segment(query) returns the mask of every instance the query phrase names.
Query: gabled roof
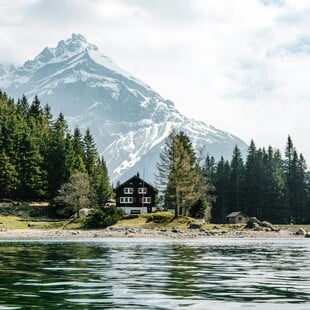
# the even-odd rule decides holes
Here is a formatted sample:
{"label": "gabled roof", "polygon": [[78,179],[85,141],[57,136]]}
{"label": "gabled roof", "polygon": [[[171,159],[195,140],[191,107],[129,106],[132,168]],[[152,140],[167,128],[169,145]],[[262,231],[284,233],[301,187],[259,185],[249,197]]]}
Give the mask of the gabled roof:
{"label": "gabled roof", "polygon": [[229,218],[236,217],[236,216],[241,215],[246,216],[243,212],[239,211],[235,212],[232,212],[225,217]]}
{"label": "gabled roof", "polygon": [[137,175],[136,175],[132,177],[126,181],[122,183],[113,190],[115,191],[120,188],[122,187],[131,181],[135,179],[139,179],[137,180],[141,182],[145,185],[151,188],[156,192],[158,192],[158,190],[153,186],[145,181],[141,178],[140,177],[138,172]]}

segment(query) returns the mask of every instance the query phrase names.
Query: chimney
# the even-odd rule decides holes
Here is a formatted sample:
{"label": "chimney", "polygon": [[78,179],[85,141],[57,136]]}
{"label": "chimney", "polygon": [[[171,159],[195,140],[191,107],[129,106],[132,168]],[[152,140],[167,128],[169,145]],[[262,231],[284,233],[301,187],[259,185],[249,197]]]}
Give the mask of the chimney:
{"label": "chimney", "polygon": [[139,178],[140,176],[139,172],[138,171],[136,176]]}

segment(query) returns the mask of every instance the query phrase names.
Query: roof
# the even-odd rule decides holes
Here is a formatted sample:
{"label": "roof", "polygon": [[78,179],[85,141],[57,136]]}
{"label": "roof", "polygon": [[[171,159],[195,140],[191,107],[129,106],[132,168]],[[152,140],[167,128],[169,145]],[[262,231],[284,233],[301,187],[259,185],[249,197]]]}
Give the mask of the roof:
{"label": "roof", "polygon": [[152,188],[155,192],[158,192],[158,189],[157,189],[153,186],[145,181],[141,178],[140,177],[138,172],[137,175],[134,176],[122,183],[113,190],[115,191],[120,188],[127,184],[129,182],[134,179],[138,179],[139,180],[145,185]]}
{"label": "roof", "polygon": [[238,211],[236,212],[232,212],[226,216],[228,218],[235,217],[239,215],[247,216],[243,213],[244,212]]}

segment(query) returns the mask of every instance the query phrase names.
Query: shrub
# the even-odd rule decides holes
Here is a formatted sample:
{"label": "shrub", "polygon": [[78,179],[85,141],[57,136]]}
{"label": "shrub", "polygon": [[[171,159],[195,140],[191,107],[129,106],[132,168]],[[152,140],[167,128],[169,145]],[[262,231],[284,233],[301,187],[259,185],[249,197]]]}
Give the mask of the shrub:
{"label": "shrub", "polygon": [[116,224],[123,216],[123,210],[119,209],[115,207],[109,207],[107,208],[98,208],[94,214],[86,220],[86,226],[90,228],[105,228],[112,225]]}
{"label": "shrub", "polygon": [[128,215],[123,215],[122,219],[134,219],[139,218],[139,215],[137,214],[126,214]]}
{"label": "shrub", "polygon": [[155,223],[167,223],[173,220],[174,216],[172,213],[168,212],[155,212],[157,213],[148,214],[146,215],[147,219],[147,222],[149,222],[153,221]]}
{"label": "shrub", "polygon": [[189,215],[194,218],[204,218],[206,214],[206,211],[208,206],[207,201],[205,197],[201,197],[203,198],[199,198],[197,202],[193,205],[191,207],[189,211]]}

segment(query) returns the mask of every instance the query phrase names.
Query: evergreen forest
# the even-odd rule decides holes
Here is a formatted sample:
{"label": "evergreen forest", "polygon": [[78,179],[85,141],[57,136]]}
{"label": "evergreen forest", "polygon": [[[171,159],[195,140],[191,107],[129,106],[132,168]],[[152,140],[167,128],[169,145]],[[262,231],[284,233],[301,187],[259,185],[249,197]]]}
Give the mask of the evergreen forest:
{"label": "evergreen forest", "polygon": [[[0,91],[0,198],[29,201],[51,200],[55,198],[67,205],[91,204],[99,206],[104,204],[111,195],[111,188],[106,165],[104,159],[99,157],[91,132],[87,129],[84,136],[77,127],[72,134],[69,130],[67,122],[62,114],[54,119],[48,106],[42,107],[37,95],[30,104],[25,96],[15,102],[4,93]],[[66,199],[71,197],[76,202],[61,200],[64,191]],[[80,193],[87,191],[84,196]]]}
{"label": "evergreen forest", "polygon": [[208,156],[204,159],[197,157],[189,137],[184,133],[173,130],[167,139],[160,155],[160,161],[157,168],[158,172],[157,176],[158,186],[161,187],[166,208],[175,210],[175,215],[190,215],[194,217],[207,218],[213,223],[227,223],[226,217],[229,213],[240,211],[249,216],[273,223],[293,224],[310,223],[310,175],[304,157],[297,152],[290,137],[288,138],[283,158],[279,150],[271,147],[266,148],[256,148],[254,141],[251,141],[245,161],[237,145],[229,162],[222,157],[217,163],[213,156]]}
{"label": "evergreen forest", "polygon": [[206,159],[203,168],[203,173],[209,184],[207,193],[212,206],[212,221],[215,223],[225,223],[227,214],[236,211],[241,211],[246,215],[268,221],[272,223],[295,224],[310,223],[310,175],[303,155],[298,153],[293,144],[290,135],[287,140],[284,157],[283,157],[278,149],[275,149],[270,146],[268,149],[256,147],[254,141],[251,141],[246,158],[244,160],[238,147],[235,147],[231,161],[221,158],[219,162],[215,162],[215,158],[208,156]]}
{"label": "evergreen forest", "polygon": [[[246,215],[274,223],[293,224],[310,223],[310,175],[304,158],[295,148],[292,139],[288,137],[283,157],[277,148],[256,148],[254,141],[251,142],[245,159],[236,145],[231,160],[222,158],[217,162],[211,155],[202,160],[195,152],[189,137],[185,133],[172,130],[161,152],[157,170],[157,184],[163,195],[166,208],[175,210],[175,215],[190,215],[194,217],[208,217],[214,223],[226,223],[226,217],[230,212],[241,211]],[[62,206],[62,212],[68,217],[83,207],[92,206],[103,206],[112,193],[107,169],[104,159],[98,155],[93,136],[88,128],[83,136],[78,128],[71,132],[63,115],[54,118],[48,105],[42,107],[37,95],[30,104],[25,96],[15,102],[0,90],[0,199],[9,199],[25,201],[51,201]]]}

